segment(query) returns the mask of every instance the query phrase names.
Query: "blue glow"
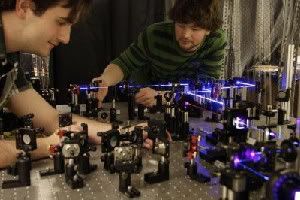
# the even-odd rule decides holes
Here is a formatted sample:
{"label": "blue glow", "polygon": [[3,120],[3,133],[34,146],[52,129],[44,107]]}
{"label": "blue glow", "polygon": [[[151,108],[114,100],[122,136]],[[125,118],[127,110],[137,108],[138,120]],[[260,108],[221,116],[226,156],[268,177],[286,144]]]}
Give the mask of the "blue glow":
{"label": "blue glow", "polygon": [[95,86],[89,87],[83,86],[85,87],[80,87],[80,90],[89,90],[102,89],[109,88],[107,87],[97,87]]}
{"label": "blue glow", "polygon": [[[233,86],[225,86],[221,87],[221,90],[232,89],[230,88],[235,89],[244,88],[255,87],[255,85],[250,84],[248,85]],[[207,92],[207,93],[211,92],[211,88],[205,88],[201,91],[203,92]]]}
{"label": "blue glow", "polygon": [[269,177],[262,174],[263,173],[258,172],[255,170],[241,163],[240,164],[241,166],[248,171],[261,178],[265,180],[265,181],[269,181],[270,178]]}
{"label": "blue glow", "polygon": [[146,85],[133,84],[125,85],[126,84],[119,85],[119,88],[137,88],[152,87],[171,87],[175,86],[173,87],[182,86],[186,87],[190,86],[186,83],[181,83],[175,84],[169,83],[167,84],[162,84]]}
{"label": "blue glow", "polygon": [[243,88],[254,87],[252,86],[225,86],[221,88],[222,90],[227,89],[233,88],[234,89],[239,88]]}
{"label": "blue glow", "polygon": [[157,87],[172,87],[172,84],[159,84],[161,85],[157,84],[159,85],[152,85],[150,86]]}
{"label": "blue glow", "polygon": [[161,84],[151,85],[149,86],[158,87],[165,87],[180,86],[189,86],[189,85],[185,83],[181,83],[176,85],[177,84],[173,84],[169,83],[170,84]]}
{"label": "blue glow", "polygon": [[255,84],[245,83],[247,82],[236,81],[236,84],[245,85],[246,86],[253,87],[257,86]]}
{"label": "blue glow", "polygon": [[208,97],[206,97],[202,95],[198,95],[194,93],[190,92],[187,92],[188,95],[190,95],[198,97],[203,98],[211,102],[217,103],[223,106],[225,104],[223,102],[212,99]]}
{"label": "blue glow", "polygon": [[237,117],[234,119],[233,120],[233,126],[237,127],[235,128],[240,130],[248,128],[248,120],[245,120],[241,118]]}
{"label": "blue glow", "polygon": [[300,191],[296,191],[294,196],[294,200],[300,200]]}
{"label": "blue glow", "polygon": [[277,153],[281,153],[281,149],[277,149],[276,152]]}
{"label": "blue glow", "polygon": [[211,90],[207,89],[203,89],[203,90],[198,91],[200,90],[196,91],[199,93],[211,93]]}
{"label": "blue glow", "polygon": [[253,160],[249,158],[250,159],[243,159],[237,158],[236,160],[235,158],[233,162],[237,165],[236,166],[241,163],[252,162]]}
{"label": "blue glow", "polygon": [[[131,84],[127,87],[132,88],[149,87],[164,87],[183,86],[187,87],[191,86],[187,83],[169,83],[165,84],[159,84],[147,85]],[[236,85],[229,86],[225,86],[220,88],[223,89],[238,88],[242,88],[255,87],[256,85],[252,83],[249,83],[240,81],[236,81],[235,84]],[[209,81],[208,83],[206,83],[202,92],[211,92],[211,89],[212,85]],[[125,88],[125,85],[123,84],[118,86],[121,88]],[[221,80],[219,84],[222,84]]]}
{"label": "blue glow", "polygon": [[[255,85],[251,85],[250,83],[250,85],[236,86],[225,86],[221,87],[221,91],[222,90],[233,88],[233,89],[242,88],[255,87]],[[206,92],[211,92],[211,89],[206,88],[204,89],[202,90]]]}
{"label": "blue glow", "polygon": [[138,85],[134,86],[130,85],[126,86],[124,85],[120,85],[119,88],[127,88],[125,87],[132,88],[137,88],[141,86],[136,86]]}

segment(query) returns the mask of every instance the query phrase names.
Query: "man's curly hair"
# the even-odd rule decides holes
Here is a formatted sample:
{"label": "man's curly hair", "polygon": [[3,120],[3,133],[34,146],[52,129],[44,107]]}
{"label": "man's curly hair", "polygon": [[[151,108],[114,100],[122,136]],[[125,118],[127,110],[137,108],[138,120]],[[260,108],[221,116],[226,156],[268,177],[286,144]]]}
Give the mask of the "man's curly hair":
{"label": "man's curly hair", "polygon": [[175,22],[189,24],[187,23],[192,23],[204,29],[206,29],[210,31],[214,31],[220,28],[222,24],[221,8],[220,1],[221,0],[176,0],[176,1],[173,7],[170,11],[169,14],[169,18]]}

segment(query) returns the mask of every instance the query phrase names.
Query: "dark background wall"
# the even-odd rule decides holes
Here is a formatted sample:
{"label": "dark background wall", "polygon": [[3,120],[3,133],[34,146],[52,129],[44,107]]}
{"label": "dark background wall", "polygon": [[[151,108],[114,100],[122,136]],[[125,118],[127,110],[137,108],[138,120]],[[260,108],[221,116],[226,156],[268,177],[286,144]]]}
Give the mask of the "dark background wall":
{"label": "dark background wall", "polygon": [[70,83],[83,84],[89,83],[95,77],[99,76],[103,71],[107,64],[129,46],[129,45],[147,25],[164,20],[165,9],[164,8],[165,2],[161,0],[94,0],[89,14],[85,20],[73,26],[70,41],[68,45],[61,45],[54,50],[52,57],[53,80],[54,87],[60,90],[58,97],[58,104],[67,103],[67,89]]}

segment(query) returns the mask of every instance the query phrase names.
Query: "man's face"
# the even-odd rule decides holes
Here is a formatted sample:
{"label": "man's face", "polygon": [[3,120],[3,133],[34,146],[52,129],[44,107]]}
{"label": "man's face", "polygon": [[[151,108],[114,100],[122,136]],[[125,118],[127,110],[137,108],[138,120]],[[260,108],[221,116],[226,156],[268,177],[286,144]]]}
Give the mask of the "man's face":
{"label": "man's face", "polygon": [[175,30],[176,40],[183,51],[188,52],[193,52],[197,50],[201,45],[206,36],[209,34],[209,31],[205,29],[199,28],[201,27],[196,26],[192,23],[188,24],[180,23],[175,23]]}
{"label": "man's face", "polygon": [[24,42],[23,46],[22,51],[37,54],[41,56],[48,56],[52,48],[56,46],[60,43],[67,44],[70,38],[71,26],[72,24],[68,21],[68,17],[70,10],[69,8],[64,8],[59,5],[48,9],[44,14],[40,16],[36,16],[32,10],[28,9],[24,23],[22,35],[21,36]]}

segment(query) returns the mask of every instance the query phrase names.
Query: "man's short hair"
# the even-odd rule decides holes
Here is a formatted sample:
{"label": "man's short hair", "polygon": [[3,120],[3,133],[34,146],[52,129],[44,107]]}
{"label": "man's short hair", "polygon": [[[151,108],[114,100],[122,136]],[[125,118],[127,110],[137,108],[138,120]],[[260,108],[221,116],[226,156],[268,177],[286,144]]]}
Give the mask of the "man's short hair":
{"label": "man's short hair", "polygon": [[[45,11],[46,11],[50,8],[52,8],[59,5],[64,8],[71,8],[71,10],[68,17],[68,22],[73,23],[77,18],[82,16],[87,13],[87,11],[90,5],[92,0],[31,0],[34,4],[34,13],[38,16],[39,16],[43,15]],[[0,10],[3,11],[10,11],[15,9],[16,4],[16,0],[1,0],[0,5]]]}
{"label": "man's short hair", "polygon": [[169,13],[169,18],[175,22],[187,24],[192,23],[204,29],[206,29],[210,31],[214,31],[221,27],[222,23],[221,10],[220,0],[176,0],[176,1]]}

